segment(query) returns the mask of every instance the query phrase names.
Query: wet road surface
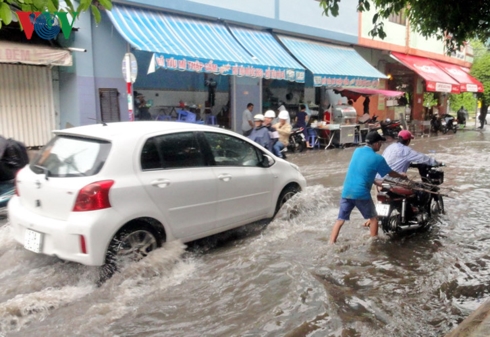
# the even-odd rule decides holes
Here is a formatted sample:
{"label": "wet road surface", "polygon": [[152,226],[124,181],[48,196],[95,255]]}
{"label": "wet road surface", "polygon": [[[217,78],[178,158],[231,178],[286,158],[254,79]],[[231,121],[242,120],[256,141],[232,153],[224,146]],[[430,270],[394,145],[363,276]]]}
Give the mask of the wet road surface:
{"label": "wet road surface", "polygon": [[490,225],[488,221],[490,194],[490,130],[482,132],[470,131],[413,140],[413,147],[446,163],[444,186],[454,186],[459,191],[445,200],[446,212],[429,231],[390,238],[381,233],[378,239],[371,239],[357,210],[342,229],[336,246],[326,245],[338,210],[338,202],[346,169],[353,149],[315,150],[289,156],[288,160],[299,165],[308,182],[307,190],[293,199],[300,213],[290,220],[283,211],[271,224],[253,224],[225,234],[194,242],[187,247],[177,242],[169,243],[140,262],[133,264],[99,288],[95,286],[98,268],[91,268],[28,252],[14,242],[8,223],[0,227],[0,336],[343,336],[444,336],[488,298],[490,278]]}

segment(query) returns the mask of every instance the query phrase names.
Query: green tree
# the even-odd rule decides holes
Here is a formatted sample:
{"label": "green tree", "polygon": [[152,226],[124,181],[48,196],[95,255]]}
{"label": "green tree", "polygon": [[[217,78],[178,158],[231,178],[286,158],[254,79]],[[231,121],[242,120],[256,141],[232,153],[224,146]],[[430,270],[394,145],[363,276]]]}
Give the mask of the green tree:
{"label": "green tree", "polygon": [[95,18],[96,22],[100,22],[101,18],[99,7],[109,10],[112,8],[112,0],[80,0],[78,6],[75,6],[71,0],[64,0],[64,5],[60,6],[59,0],[0,0],[0,30],[3,25],[8,25],[13,21],[17,21],[17,16],[16,11],[37,12],[49,12],[51,13],[59,11],[70,12],[76,12],[78,17],[81,13],[90,10]]}
{"label": "green tree", "polygon": [[478,79],[482,83],[485,90],[480,96],[481,100],[487,104],[490,104],[490,53],[487,52],[482,56],[476,59],[473,64],[471,70],[471,75]]}
{"label": "green tree", "polygon": [[[377,36],[383,40],[386,36],[384,29],[383,20],[388,18],[392,14],[405,13],[413,30],[425,37],[434,36],[445,41],[448,52],[454,51],[472,38],[476,38],[486,42],[490,37],[490,0],[471,1],[453,0],[358,0],[357,9],[362,12],[369,10],[373,6],[377,13],[373,18],[373,27],[369,34],[373,37]],[[325,15],[337,16],[339,12],[339,4],[341,0],[320,0],[320,5]]]}
{"label": "green tree", "polygon": [[465,92],[464,93],[458,94],[452,94],[449,96],[449,100],[450,106],[451,111],[456,112],[463,106],[470,114],[473,114],[476,109],[477,99],[472,92]]}

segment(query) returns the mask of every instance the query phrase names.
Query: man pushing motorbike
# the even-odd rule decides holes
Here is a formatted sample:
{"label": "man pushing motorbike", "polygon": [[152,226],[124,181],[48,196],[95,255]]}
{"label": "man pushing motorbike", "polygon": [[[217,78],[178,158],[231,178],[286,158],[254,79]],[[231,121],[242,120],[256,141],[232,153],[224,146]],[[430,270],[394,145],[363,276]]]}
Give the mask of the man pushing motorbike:
{"label": "man pushing motorbike", "polygon": [[[411,140],[415,138],[409,130],[403,130],[398,133],[398,140],[387,147],[384,151],[382,155],[389,167],[391,167],[395,172],[406,173],[411,163],[426,164],[432,166],[438,166],[439,164],[435,159],[424,154],[418,152],[409,147]],[[382,176],[378,174],[376,178],[381,180]],[[369,226],[369,220],[363,225]]]}
{"label": "man pushing motorbike", "polygon": [[335,243],[339,234],[340,230],[344,223],[350,219],[350,215],[354,207],[358,208],[364,218],[369,219],[370,235],[374,237],[378,235],[378,221],[375,206],[370,193],[376,174],[387,175],[396,178],[406,178],[406,174],[397,172],[390,167],[382,156],[377,153],[386,139],[375,131],[370,131],[366,137],[367,146],[355,149],[348,168],[343,187],[340,203],[340,208],[338,217],[333,227],[329,242],[331,244]]}
{"label": "man pushing motorbike", "polygon": [[409,167],[410,163],[414,162],[423,164],[427,164],[431,166],[437,166],[438,162],[433,158],[418,152],[409,147],[411,140],[415,138],[409,130],[403,130],[398,133],[398,138],[397,142],[390,145],[386,148],[382,155],[385,159],[387,163],[394,171],[399,172],[406,173]]}

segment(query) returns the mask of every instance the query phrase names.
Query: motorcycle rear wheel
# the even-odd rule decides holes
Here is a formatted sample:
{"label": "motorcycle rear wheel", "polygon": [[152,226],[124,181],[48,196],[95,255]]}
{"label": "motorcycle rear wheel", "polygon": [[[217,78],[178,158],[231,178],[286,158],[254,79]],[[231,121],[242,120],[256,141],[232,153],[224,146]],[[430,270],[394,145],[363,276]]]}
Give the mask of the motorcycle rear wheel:
{"label": "motorcycle rear wheel", "polygon": [[400,226],[401,222],[401,211],[400,207],[391,207],[390,212],[389,210],[388,216],[382,218],[381,221],[382,230],[387,234],[395,234],[398,230]]}
{"label": "motorcycle rear wheel", "polygon": [[299,143],[298,141],[298,145],[297,148],[298,152],[303,152],[306,148],[306,143],[304,141],[300,141]]}

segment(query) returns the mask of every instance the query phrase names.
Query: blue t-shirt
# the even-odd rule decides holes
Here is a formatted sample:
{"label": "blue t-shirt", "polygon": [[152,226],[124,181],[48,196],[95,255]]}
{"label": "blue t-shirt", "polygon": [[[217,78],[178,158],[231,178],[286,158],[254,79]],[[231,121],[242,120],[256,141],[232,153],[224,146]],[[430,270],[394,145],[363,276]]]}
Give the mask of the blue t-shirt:
{"label": "blue t-shirt", "polygon": [[342,198],[351,199],[357,199],[366,200],[371,199],[370,191],[377,173],[384,177],[393,170],[388,165],[383,157],[375,152],[372,148],[366,146],[364,147],[358,148],[354,151],[347,173],[344,183],[342,194]]}

